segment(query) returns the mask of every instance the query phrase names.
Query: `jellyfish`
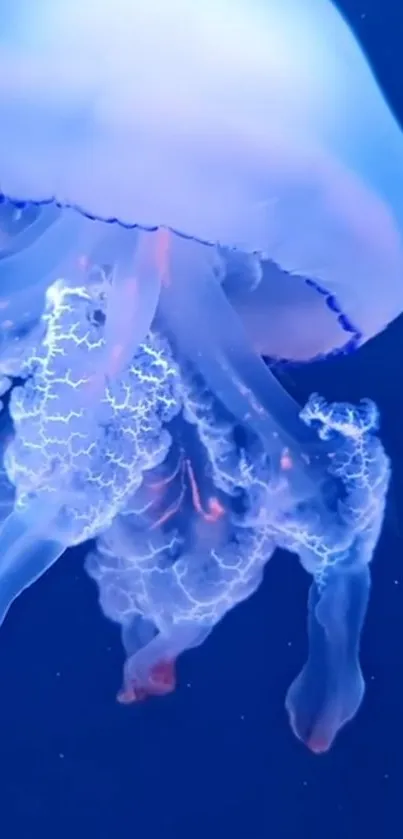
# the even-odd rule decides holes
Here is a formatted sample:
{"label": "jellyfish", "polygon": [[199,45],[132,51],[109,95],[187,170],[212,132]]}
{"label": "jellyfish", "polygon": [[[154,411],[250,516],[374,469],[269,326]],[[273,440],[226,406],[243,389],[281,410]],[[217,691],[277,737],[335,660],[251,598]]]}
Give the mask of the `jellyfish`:
{"label": "jellyfish", "polygon": [[295,554],[313,579],[308,608],[309,659],[287,694],[286,706],[294,733],[315,752],[327,751],[342,726],[355,716],[365,691],[358,648],[370,589],[369,568],[382,525],[390,466],[377,435],[378,415],[374,406],[329,405],[313,396],[302,410],[280,385],[261,355],[302,362],[359,346],[401,313],[401,211],[395,179],[401,147],[400,132],[350,31],[327,0],[195,3],[175,0],[161,8],[126,0],[102,3],[95,18],[85,3],[39,1],[34,12],[27,0],[19,0],[8,12],[0,38],[0,190],[0,372],[5,423],[2,468],[5,489],[0,532],[0,624],[14,600],[70,547],[91,540],[85,569],[97,583],[102,611],[120,625],[127,657],[119,699],[123,704],[172,691],[176,680],[176,658],[202,642],[228,610],[255,592],[277,547]]}
{"label": "jellyfish", "polygon": [[[283,389],[253,347],[215,272],[209,277],[208,265],[217,261],[216,249],[158,230],[140,237],[132,263],[150,280],[143,298],[136,275],[112,271],[105,239],[76,264],[67,263],[69,280],[61,276],[48,287],[40,322],[26,334],[16,355],[12,341],[4,344],[2,365],[10,378],[7,412],[12,430],[4,437],[3,472],[6,485],[0,532],[0,625],[14,600],[62,555],[67,547],[91,541],[85,569],[97,583],[101,608],[107,617],[120,624],[127,657],[119,702],[127,703],[170,692],[175,685],[177,656],[202,642],[228,610],[254,593],[276,547],[296,554],[313,579],[309,604],[309,660],[287,693],[287,709],[294,733],[315,752],[327,751],[341,727],[354,716],[363,698],[364,682],[359,663],[359,642],[369,594],[369,567],[381,529],[389,478],[389,462],[376,435],[378,416],[374,405],[329,405],[313,396],[302,411]],[[191,296],[192,280],[204,293]],[[159,288],[155,312],[152,289]]]}

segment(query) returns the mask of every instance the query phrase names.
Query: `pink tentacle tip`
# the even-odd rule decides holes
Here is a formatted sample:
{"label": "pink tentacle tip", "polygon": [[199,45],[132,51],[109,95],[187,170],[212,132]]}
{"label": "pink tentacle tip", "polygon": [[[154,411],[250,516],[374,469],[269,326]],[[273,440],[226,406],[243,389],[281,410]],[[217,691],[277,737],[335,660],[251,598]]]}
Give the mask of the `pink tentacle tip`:
{"label": "pink tentacle tip", "polygon": [[175,660],[162,660],[154,665],[149,672],[145,683],[135,677],[121,689],[117,695],[117,701],[121,704],[130,704],[143,701],[153,696],[164,696],[174,691],[176,686],[176,664]]}

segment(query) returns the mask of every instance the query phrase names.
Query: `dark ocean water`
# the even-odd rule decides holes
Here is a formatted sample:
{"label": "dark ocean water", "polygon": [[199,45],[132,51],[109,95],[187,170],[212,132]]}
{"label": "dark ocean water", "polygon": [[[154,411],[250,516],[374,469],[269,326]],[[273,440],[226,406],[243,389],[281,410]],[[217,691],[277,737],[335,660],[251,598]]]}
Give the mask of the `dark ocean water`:
{"label": "dark ocean water", "polygon": [[[403,395],[402,391],[403,321],[399,322],[355,356],[292,373],[292,388],[301,401],[314,389],[331,399],[357,400],[364,395],[375,399],[382,413],[382,438],[393,461],[394,477],[385,527],[373,566],[373,591],[362,644],[362,661],[367,683],[366,698],[357,719],[342,732],[330,753],[320,758],[312,756],[291,735],[283,705],[285,691],[304,660],[307,578],[294,560],[280,555],[272,561],[258,594],[228,616],[201,648],[183,657],[179,665],[180,687],[174,695],[125,710],[113,701],[121,677],[122,653],[117,630],[99,612],[95,589],[82,570],[82,551],[71,552],[14,606],[0,635],[0,839],[112,839],[116,837],[165,839],[357,839],[361,837],[399,837],[403,835],[403,572]],[[402,0],[344,0],[341,5],[366,48],[384,91],[403,122],[402,50],[403,10]]]}

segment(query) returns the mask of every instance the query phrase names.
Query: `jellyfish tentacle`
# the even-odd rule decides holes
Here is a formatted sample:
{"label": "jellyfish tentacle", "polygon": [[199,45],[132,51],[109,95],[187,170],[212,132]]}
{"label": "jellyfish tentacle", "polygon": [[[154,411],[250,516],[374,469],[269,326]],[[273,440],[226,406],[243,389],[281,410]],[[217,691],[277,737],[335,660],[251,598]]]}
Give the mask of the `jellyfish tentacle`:
{"label": "jellyfish tentacle", "polygon": [[[32,245],[49,230],[50,226],[57,222],[63,211],[53,202],[40,208],[33,205],[26,205],[18,211],[11,202],[6,202],[8,205],[0,218],[0,229],[5,227],[7,232],[7,224],[5,224],[13,214],[20,213],[23,221],[27,215],[27,208],[36,212],[35,216],[32,220],[28,218],[28,223],[22,225],[21,229],[7,235],[0,251],[0,260],[8,259],[12,255],[24,250]],[[16,279],[17,274],[14,274],[14,289],[17,284]],[[21,286],[24,287],[27,279]]]}
{"label": "jellyfish tentacle", "polygon": [[41,494],[36,500],[30,503],[27,509],[12,512],[5,521],[0,529],[0,626],[1,626],[13,602],[26,589],[34,583],[56,562],[66,549],[68,541],[64,542],[62,535],[55,532],[52,537],[52,526],[54,517],[60,509],[60,499],[55,509],[47,494],[44,498]]}
{"label": "jellyfish tentacle", "polygon": [[[9,247],[0,251],[0,341],[5,347],[5,353],[9,345],[25,340],[27,334],[37,329],[41,317],[45,311],[47,290],[56,282],[63,278],[72,285],[84,285],[87,280],[85,274],[86,256],[94,247],[103,230],[100,226],[69,209],[63,211],[52,204],[39,209],[37,218],[12,239]],[[26,205],[25,212],[29,213],[30,205]]]}
{"label": "jellyfish tentacle", "polygon": [[9,251],[0,260],[0,287],[2,299],[12,304],[13,296],[19,292],[32,296],[41,294],[43,299],[47,288],[51,281],[51,275],[54,270],[61,267],[61,263],[72,248],[76,246],[80,230],[88,226],[88,222],[73,211],[67,210],[56,217],[40,230],[35,229],[41,225],[41,216],[34,227],[32,240],[24,246],[19,247],[19,236]]}
{"label": "jellyfish tentacle", "polygon": [[[251,350],[242,326],[227,300],[217,276],[217,254],[213,248],[167,232],[166,260],[164,266],[165,278],[161,300],[161,313],[176,342],[202,374],[213,391],[240,421],[252,426],[262,438],[272,439],[280,433],[285,443],[289,432],[291,445],[293,430],[299,444],[304,436],[312,442],[315,437],[304,430],[299,418],[299,407],[283,390],[261,359]],[[295,429],[291,426],[294,417]]]}
{"label": "jellyfish tentacle", "polygon": [[207,386],[239,423],[251,429],[258,437],[280,472],[282,468],[282,458],[285,448],[291,452],[289,481],[295,480],[293,491],[296,497],[311,493],[323,474],[323,462],[317,470],[317,460],[326,460],[326,444],[320,443],[315,432],[299,418],[300,408],[281,386],[260,357],[254,352],[239,320],[228,301],[217,276],[217,254],[213,248],[177,236],[166,231],[161,259],[162,285],[159,312],[164,324],[179,352],[203,378]]}
{"label": "jellyfish tentacle", "polygon": [[308,621],[309,655],[307,662],[287,692],[286,707],[294,734],[316,753],[322,753],[330,748],[339,730],[355,716],[364,696],[365,684],[359,662],[359,643],[368,603],[370,587],[370,572],[366,565],[356,568],[352,568],[348,574],[337,568],[332,569],[320,583],[315,579],[311,586],[308,605]]}
{"label": "jellyfish tentacle", "polygon": [[127,703],[142,700],[152,696],[160,696],[172,692],[176,685],[176,676],[175,667],[176,659],[185,651],[201,644],[205,639],[207,634],[205,628],[196,622],[183,622],[175,625],[165,632],[158,632],[150,642],[128,657],[125,663],[124,674],[124,686],[117,696],[120,702]]}
{"label": "jellyfish tentacle", "polygon": [[334,477],[341,482],[343,489],[336,513],[325,525],[322,537],[317,542],[314,524],[310,538],[303,526],[293,546],[305,567],[313,576],[308,605],[308,628],[309,650],[307,662],[287,693],[286,706],[294,733],[316,753],[329,749],[339,730],[354,717],[363,699],[365,686],[359,662],[360,639],[368,604],[371,582],[369,564],[372,560],[381,530],[390,476],[389,460],[374,433],[378,424],[378,416],[374,405],[367,401],[358,410],[346,405],[326,406],[322,400],[313,397],[302,412],[308,422],[315,420],[322,424],[320,433],[325,437],[340,434],[345,442],[337,449],[331,470]]}
{"label": "jellyfish tentacle", "polygon": [[[160,275],[153,267],[148,240],[150,234],[139,232],[136,239],[131,230],[117,229],[112,233],[110,259],[112,265],[116,262],[112,275],[107,305],[106,318],[105,341],[106,352],[109,356],[108,375],[116,375],[130,364],[139,345],[144,342],[152,326],[158,304],[160,292]],[[107,258],[107,254],[103,253],[103,258]]]}

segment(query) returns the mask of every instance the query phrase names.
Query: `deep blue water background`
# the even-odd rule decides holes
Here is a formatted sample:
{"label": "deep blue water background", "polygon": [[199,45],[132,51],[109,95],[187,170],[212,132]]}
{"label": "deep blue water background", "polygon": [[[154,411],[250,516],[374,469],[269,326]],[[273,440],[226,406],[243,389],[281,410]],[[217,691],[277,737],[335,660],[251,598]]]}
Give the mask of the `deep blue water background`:
{"label": "deep blue water background", "polygon": [[[120,681],[122,656],[117,629],[103,618],[97,605],[95,588],[83,573],[81,550],[70,553],[14,606],[0,635],[0,839],[75,838],[113,839],[118,836],[175,839],[233,837],[237,839],[354,839],[358,837],[398,837],[403,835],[403,660],[403,576],[400,568],[403,551],[403,396],[402,392],[403,326],[401,320],[356,356],[294,372],[287,384],[301,401],[314,389],[331,399],[373,398],[382,410],[382,436],[395,468],[386,524],[373,566],[373,592],[362,644],[362,659],[368,690],[359,717],[343,731],[329,755],[314,758],[291,736],[283,706],[285,691],[304,659],[307,579],[294,560],[279,554],[268,567],[264,584],[256,596],[228,616],[201,649],[186,655],[179,665],[180,687],[173,696],[129,709],[115,705],[114,696]],[[365,46],[388,98],[403,122],[402,50],[403,6],[400,0],[344,0],[342,5]]]}

